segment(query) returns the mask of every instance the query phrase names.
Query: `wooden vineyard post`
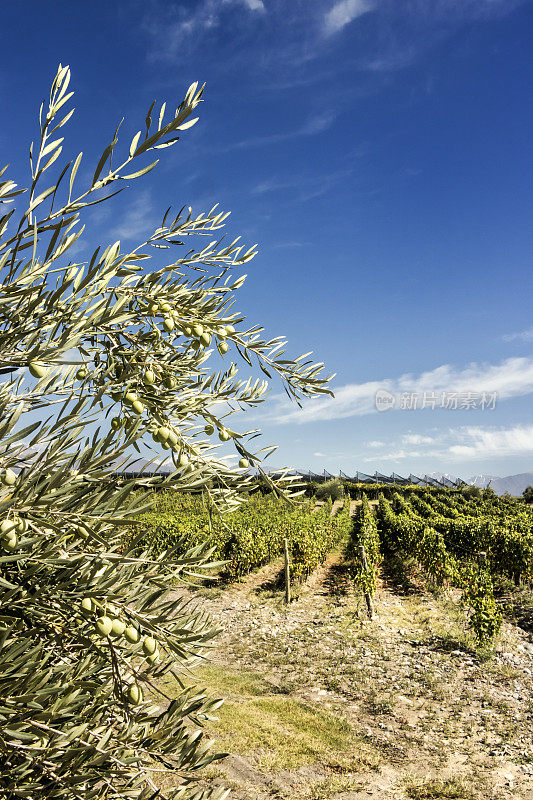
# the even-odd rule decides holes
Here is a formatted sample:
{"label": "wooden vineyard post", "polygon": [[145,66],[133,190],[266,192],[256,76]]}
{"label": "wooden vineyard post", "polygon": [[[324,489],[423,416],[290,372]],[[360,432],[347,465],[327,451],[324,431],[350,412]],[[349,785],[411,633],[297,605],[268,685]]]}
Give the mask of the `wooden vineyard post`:
{"label": "wooden vineyard post", "polygon": [[285,601],[288,605],[291,601],[290,582],[290,571],[289,554],[287,538],[284,538],[283,542],[284,546],[284,559],[285,565],[284,569],[285,573]]}
{"label": "wooden vineyard post", "polygon": [[[372,620],[374,613],[372,598],[369,592],[364,593],[368,614],[370,620]],[[368,572],[368,565],[364,546],[360,544],[359,548],[360,557],[362,562],[364,573]]]}

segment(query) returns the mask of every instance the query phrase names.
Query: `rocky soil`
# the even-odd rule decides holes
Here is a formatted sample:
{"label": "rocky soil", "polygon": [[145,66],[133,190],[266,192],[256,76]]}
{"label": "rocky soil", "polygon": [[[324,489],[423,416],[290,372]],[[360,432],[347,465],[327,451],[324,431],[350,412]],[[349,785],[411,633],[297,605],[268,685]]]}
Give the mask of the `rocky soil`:
{"label": "rocky soil", "polygon": [[213,774],[232,789],[235,800],[260,800],[264,798],[360,800],[374,796],[388,800],[415,798],[533,799],[533,639],[527,625],[505,623],[493,653],[477,653],[466,630],[466,617],[452,591],[435,598],[402,564],[385,569],[375,598],[376,616],[369,622],[362,599],[353,589],[339,555],[334,556],[300,589],[298,597],[287,607],[278,584],[282,563],[272,564],[236,584],[201,591],[199,600],[224,630],[210,658],[215,666],[252,672],[264,678],[271,690],[295,698],[307,707],[324,709],[349,725],[359,745],[349,744],[333,758],[310,758],[294,769],[272,770],[263,747],[232,753]]}

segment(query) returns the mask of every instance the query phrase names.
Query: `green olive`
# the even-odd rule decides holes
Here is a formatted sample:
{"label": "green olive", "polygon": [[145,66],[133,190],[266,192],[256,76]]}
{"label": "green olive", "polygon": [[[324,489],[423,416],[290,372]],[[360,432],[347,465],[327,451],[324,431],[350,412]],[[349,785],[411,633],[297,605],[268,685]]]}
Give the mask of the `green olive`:
{"label": "green olive", "polygon": [[127,694],[128,699],[133,705],[137,705],[141,703],[143,699],[142,688],[137,684],[132,684],[129,688]]}
{"label": "green olive", "polygon": [[23,534],[27,532],[28,528],[28,523],[26,519],[19,519],[16,526],[16,532],[20,534]]}
{"label": "green olive", "polygon": [[86,539],[89,535],[87,530],[82,526],[78,525],[76,525],[73,529],[73,533],[83,539]]}
{"label": "green olive", "polygon": [[209,333],[205,332],[203,333],[202,333],[200,337],[200,341],[204,346],[208,346],[211,342],[211,336]]}
{"label": "green olive", "polygon": [[204,429],[205,434],[209,436],[213,434],[214,432],[214,426],[210,424],[207,424]]}
{"label": "green olive", "polygon": [[7,536],[15,531],[17,525],[16,521],[8,519],[4,519],[0,524],[0,535],[7,537]]}
{"label": "green olive", "polygon": [[135,414],[139,415],[143,415],[142,414],[145,408],[143,404],[140,400],[137,400],[132,403],[131,407]]}
{"label": "green olive", "polygon": [[76,379],[79,380],[83,380],[88,377],[88,372],[87,368],[83,367],[82,367],[76,371]]}
{"label": "green olive", "polygon": [[147,655],[151,655],[156,651],[157,647],[157,642],[153,637],[149,636],[145,636],[143,640],[142,646],[143,652]]}
{"label": "green olive", "polygon": [[196,324],[192,326],[192,331],[195,335],[195,336],[199,337],[204,333],[204,329],[202,325],[200,324]]}
{"label": "green olive", "polygon": [[175,326],[174,320],[170,317],[166,317],[163,321],[163,326],[167,332],[171,332],[174,330]]}
{"label": "green olive", "polygon": [[17,477],[16,473],[12,470],[10,468],[6,468],[2,475],[1,473],[0,479],[3,484],[7,486],[11,486],[15,485]]}
{"label": "green olive", "polygon": [[94,605],[92,599],[87,597],[82,599],[81,604],[82,611],[88,613],[92,613],[94,610]]}
{"label": "green olive", "polygon": [[139,399],[137,394],[134,392],[129,391],[127,392],[126,392],[123,398],[123,402],[127,405],[131,405]]}
{"label": "green olive", "polygon": [[222,355],[226,354],[229,348],[228,343],[225,341],[220,341],[217,346],[218,349],[220,354]]}
{"label": "green olive", "polygon": [[152,370],[148,369],[145,373],[143,378],[143,382],[147,385],[152,385],[155,383],[156,377],[155,373]]}
{"label": "green olive", "polygon": [[165,426],[161,426],[157,431],[157,436],[158,440],[162,443],[167,441],[169,437],[171,432],[169,428]]}
{"label": "green olive", "polygon": [[167,313],[171,311],[172,307],[168,302],[163,302],[165,303],[161,304],[160,308],[162,312]]}
{"label": "green olive", "polygon": [[231,434],[224,428],[223,428],[219,430],[219,439],[222,441],[227,441],[231,438]]}
{"label": "green olive", "polygon": [[183,329],[183,333],[184,331],[185,335],[190,337],[192,334],[192,329],[190,326],[185,326]]}
{"label": "green olive", "polygon": [[111,638],[118,638],[123,635],[126,627],[124,622],[117,618],[112,620],[112,628],[110,634]]}
{"label": "green olive", "polygon": [[29,370],[32,376],[36,378],[40,379],[44,377],[48,374],[48,370],[44,364],[37,362],[33,361],[29,363]]}
{"label": "green olive", "polygon": [[123,423],[123,421],[120,417],[116,416],[118,417],[113,417],[111,420],[111,427],[113,430],[117,430],[121,428]]}
{"label": "green olive", "polygon": [[159,305],[157,304],[152,304],[149,310],[151,315],[154,315],[158,313],[159,309]]}
{"label": "green olive", "polygon": [[239,467],[243,469],[247,469],[249,467],[249,463],[248,459],[244,458],[241,458],[239,461]]}
{"label": "green olive", "polygon": [[131,643],[135,643],[139,642],[140,638],[140,633],[138,629],[132,625],[128,625],[124,631],[124,635],[127,640]]}
{"label": "green olive", "polygon": [[178,436],[174,431],[170,431],[168,438],[168,441],[172,447],[176,447],[179,441],[179,437]]}
{"label": "green olive", "polygon": [[96,621],[95,626],[98,633],[103,636],[107,636],[111,633],[113,626],[113,620],[106,615],[99,617]]}
{"label": "green olive", "polygon": [[226,336],[227,336],[231,335],[235,333],[235,328],[231,324],[225,326]]}
{"label": "green olive", "polygon": [[4,549],[12,553],[17,547],[18,539],[15,533],[12,533],[7,535],[2,541],[2,545]]}

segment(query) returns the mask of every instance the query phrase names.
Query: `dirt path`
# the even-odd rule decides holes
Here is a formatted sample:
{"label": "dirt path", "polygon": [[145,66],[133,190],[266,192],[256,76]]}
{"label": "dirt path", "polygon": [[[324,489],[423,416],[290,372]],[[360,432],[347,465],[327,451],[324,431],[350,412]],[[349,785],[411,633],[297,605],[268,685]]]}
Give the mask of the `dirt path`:
{"label": "dirt path", "polygon": [[[523,629],[505,623],[493,658],[482,662],[469,645],[456,596],[434,598],[404,576],[404,585],[396,573],[381,581],[375,600],[377,615],[373,622],[366,620],[362,598],[355,594],[339,556],[334,556],[305,583],[295,601],[285,608],[276,580],[282,565],[280,560],[230,587],[202,592],[201,602],[224,628],[206,674],[209,687],[228,698],[229,715],[211,730],[232,754],[212,775],[232,787],[235,800],[261,800],[273,797],[295,800],[360,800],[371,797],[395,800],[424,798],[533,799],[533,642]],[[315,714],[311,721],[296,723],[307,714]],[[295,746],[301,739],[301,754]]]}

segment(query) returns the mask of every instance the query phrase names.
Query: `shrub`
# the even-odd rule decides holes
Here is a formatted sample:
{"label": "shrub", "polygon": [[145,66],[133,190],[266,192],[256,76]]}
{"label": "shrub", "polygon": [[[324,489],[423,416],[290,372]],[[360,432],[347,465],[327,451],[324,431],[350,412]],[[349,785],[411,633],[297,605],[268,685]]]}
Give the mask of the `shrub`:
{"label": "shrub", "polygon": [[337,478],[325,482],[321,484],[317,484],[315,495],[318,500],[325,500],[329,498],[334,501],[344,497],[344,487],[342,481]]}

